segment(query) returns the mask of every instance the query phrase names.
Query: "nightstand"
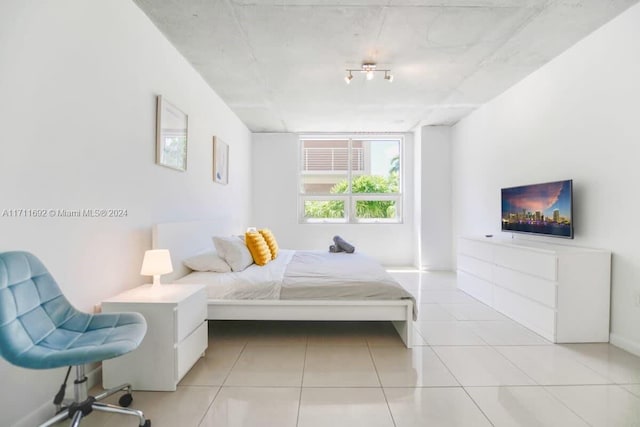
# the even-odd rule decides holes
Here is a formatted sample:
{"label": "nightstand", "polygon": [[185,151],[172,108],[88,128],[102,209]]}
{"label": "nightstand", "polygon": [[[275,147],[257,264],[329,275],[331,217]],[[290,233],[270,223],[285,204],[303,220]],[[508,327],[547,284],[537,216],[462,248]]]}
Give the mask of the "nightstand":
{"label": "nightstand", "polygon": [[121,357],[103,361],[103,387],[108,388],[124,383],[131,383],[134,390],[174,391],[178,383],[204,353],[208,345],[207,320],[207,301],[205,287],[201,285],[144,285],[125,292],[102,302],[102,312],[140,312],[147,321],[147,333],[138,349]]}

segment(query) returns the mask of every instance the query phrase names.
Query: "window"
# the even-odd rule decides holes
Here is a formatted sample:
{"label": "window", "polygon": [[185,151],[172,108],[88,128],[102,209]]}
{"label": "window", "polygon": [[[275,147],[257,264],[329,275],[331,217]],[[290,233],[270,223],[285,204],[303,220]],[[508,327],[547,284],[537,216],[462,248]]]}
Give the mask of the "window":
{"label": "window", "polygon": [[299,214],[301,222],[312,223],[332,222],[339,223],[365,223],[378,222],[397,223],[402,222],[401,202],[402,198],[401,185],[402,137],[383,137],[310,137],[301,137],[300,148]]}

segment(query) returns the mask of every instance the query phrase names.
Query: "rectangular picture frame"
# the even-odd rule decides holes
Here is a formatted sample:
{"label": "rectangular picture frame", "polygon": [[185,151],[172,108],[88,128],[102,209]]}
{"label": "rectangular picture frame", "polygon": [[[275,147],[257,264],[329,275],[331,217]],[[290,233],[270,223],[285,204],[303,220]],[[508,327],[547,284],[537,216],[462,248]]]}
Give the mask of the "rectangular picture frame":
{"label": "rectangular picture frame", "polygon": [[229,146],[225,142],[214,136],[213,139],[213,178],[214,182],[224,185],[228,184],[229,153]]}
{"label": "rectangular picture frame", "polygon": [[157,95],[156,159],[156,164],[179,171],[186,171],[187,167],[188,123],[188,115],[171,103],[165,99],[162,95]]}

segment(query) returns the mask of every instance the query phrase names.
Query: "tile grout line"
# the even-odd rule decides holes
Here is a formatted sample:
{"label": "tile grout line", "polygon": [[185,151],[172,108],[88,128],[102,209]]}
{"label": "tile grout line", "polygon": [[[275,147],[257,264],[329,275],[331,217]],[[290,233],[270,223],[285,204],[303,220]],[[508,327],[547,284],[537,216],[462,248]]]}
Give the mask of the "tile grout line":
{"label": "tile grout line", "polygon": [[540,387],[550,396],[558,402],[564,407],[568,409],[571,413],[575,414],[578,418],[584,421],[587,425],[591,426],[592,424],[590,423],[578,413],[572,409],[569,405],[564,402],[558,397],[550,391],[548,389],[549,386],[541,385]]}
{"label": "tile grout line", "polygon": [[429,345],[428,347],[430,350],[447,370],[452,377],[457,382],[459,387],[464,387],[456,376],[451,370],[449,367],[440,356],[434,348],[433,350],[433,346]]}
{"label": "tile grout line", "polygon": [[218,389],[213,398],[207,407],[199,421],[197,425],[201,426],[212,407],[216,399],[220,393],[222,389],[222,386],[219,386]]}
{"label": "tile grout line", "polygon": [[233,369],[236,365],[242,354],[243,354],[247,344],[247,342],[245,342],[242,348],[233,364],[229,370],[229,371],[222,382],[210,403],[205,411],[198,424],[199,427],[201,426],[205,418],[211,409],[214,403],[221,392],[227,380]]}
{"label": "tile grout line", "polygon": [[449,367],[435,350],[430,346],[430,350],[434,353],[438,360],[440,361],[450,374],[458,383],[460,387],[482,414],[489,423],[493,426],[495,426],[491,420],[488,416],[482,409],[479,404],[475,401],[460,381],[454,374]]}
{"label": "tile grout line", "polygon": [[585,367],[589,370],[595,373],[605,379],[612,382],[609,384],[616,384],[615,380],[607,375],[603,373],[584,362],[575,357],[571,354],[570,350],[560,344],[552,343],[551,347],[558,345],[569,357],[570,355],[571,360]]}
{"label": "tile grout line", "polygon": [[[554,346],[558,346],[560,344],[552,343],[550,345],[528,346],[519,346],[515,345],[511,346],[499,345],[488,345],[514,366],[521,371],[528,377],[536,384],[543,387],[547,385],[551,386],[556,385],[567,385],[571,386],[586,385],[611,385],[615,384],[614,380],[597,371],[579,360],[571,355],[570,360],[575,364],[580,365],[584,367],[588,370],[605,379],[612,382],[603,384],[599,383],[595,384],[542,384],[535,380],[532,376],[528,374],[506,355],[500,351],[497,347],[535,347],[554,348]],[[562,348],[561,346],[558,348]]]}
{"label": "tile grout line", "polygon": [[382,393],[394,427],[398,427],[396,421],[392,411],[390,407],[389,401],[387,396],[379,374],[377,366],[375,362],[375,358],[374,358],[370,344],[368,339],[366,339],[367,347],[375,372],[379,382]]}
{"label": "tile grout line", "polygon": [[[414,320],[413,331],[414,333],[418,334],[421,339],[428,345],[424,346],[419,346],[422,347],[429,347],[431,346],[429,342],[415,325],[415,321]],[[415,348],[415,345],[414,346]]]}
{"label": "tile grout line", "polygon": [[220,387],[222,388],[222,387],[226,386],[229,377],[233,371],[233,370],[244,353],[248,344],[248,339],[244,344],[241,350],[232,366],[229,370],[229,371],[225,377]]}
{"label": "tile grout line", "polygon": [[302,373],[301,377],[299,397],[298,402],[298,406],[296,420],[296,427],[299,426],[301,406],[302,393],[303,389],[304,380],[304,376],[306,368],[307,353],[309,346],[309,338],[307,334],[306,336],[305,347],[305,351],[303,359]]}
{"label": "tile grout line", "polygon": [[468,391],[463,385],[462,388],[464,392],[478,409],[483,415],[488,422],[493,426],[495,427],[495,425],[489,417],[485,412],[480,406],[478,402],[475,401]]}

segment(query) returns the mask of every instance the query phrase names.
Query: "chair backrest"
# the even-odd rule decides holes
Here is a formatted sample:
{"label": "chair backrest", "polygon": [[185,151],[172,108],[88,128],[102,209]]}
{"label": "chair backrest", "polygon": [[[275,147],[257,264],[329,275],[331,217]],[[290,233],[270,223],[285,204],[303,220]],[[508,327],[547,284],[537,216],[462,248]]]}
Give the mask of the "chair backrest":
{"label": "chair backrest", "polygon": [[0,355],[11,363],[27,368],[38,369],[42,368],[33,357],[25,358],[20,356],[28,351],[33,355],[42,347],[43,358],[47,349],[56,350],[56,346],[68,340],[69,335],[86,330],[93,316],[76,310],[63,295],[57,283],[39,259],[27,252],[10,252],[0,253]]}

